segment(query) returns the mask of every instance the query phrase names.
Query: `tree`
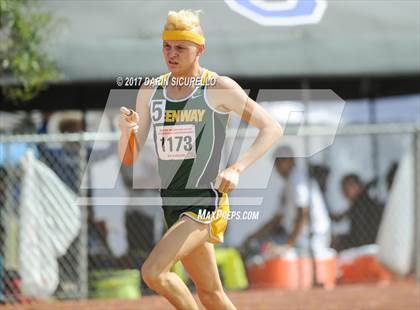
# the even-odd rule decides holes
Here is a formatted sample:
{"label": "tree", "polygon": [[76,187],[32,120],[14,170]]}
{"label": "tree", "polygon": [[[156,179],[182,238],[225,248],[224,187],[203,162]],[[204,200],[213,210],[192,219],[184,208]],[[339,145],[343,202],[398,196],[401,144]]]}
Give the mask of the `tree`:
{"label": "tree", "polygon": [[39,3],[33,0],[0,0],[0,84],[4,95],[8,98],[15,102],[29,101],[39,94],[41,91],[47,87],[47,82],[55,80],[59,78],[59,72],[55,64],[43,49],[44,45],[47,41],[48,37],[52,35],[60,20],[54,18],[49,12],[43,11],[40,7]]}

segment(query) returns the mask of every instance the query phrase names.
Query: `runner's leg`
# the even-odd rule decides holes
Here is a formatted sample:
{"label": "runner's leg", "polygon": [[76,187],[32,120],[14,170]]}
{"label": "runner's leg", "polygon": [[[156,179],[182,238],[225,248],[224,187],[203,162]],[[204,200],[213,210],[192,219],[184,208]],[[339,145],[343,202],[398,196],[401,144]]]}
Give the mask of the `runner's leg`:
{"label": "runner's leg", "polygon": [[207,240],[208,235],[207,226],[184,216],[173,225],[165,234],[152,251],[141,268],[141,272],[143,279],[149,287],[167,299],[173,305],[178,309],[199,309],[191,293],[181,279],[174,273],[169,271],[175,262],[183,258]]}
{"label": "runner's leg", "polygon": [[185,268],[191,277],[196,287],[201,303],[208,309],[223,309],[225,310],[236,309],[225,293],[218,272],[213,243],[205,242],[195,249],[181,260]]}

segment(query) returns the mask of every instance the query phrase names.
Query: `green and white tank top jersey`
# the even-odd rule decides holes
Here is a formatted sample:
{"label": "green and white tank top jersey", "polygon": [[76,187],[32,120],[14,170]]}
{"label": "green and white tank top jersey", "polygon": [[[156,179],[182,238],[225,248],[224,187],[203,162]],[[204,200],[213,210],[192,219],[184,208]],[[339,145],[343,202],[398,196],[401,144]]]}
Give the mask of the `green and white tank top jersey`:
{"label": "green and white tank top jersey", "polygon": [[161,181],[161,188],[175,191],[189,189],[208,189],[212,188],[211,184],[217,176],[219,169],[222,148],[225,140],[225,133],[229,114],[217,111],[208,103],[206,82],[214,73],[205,69],[202,78],[202,82],[188,97],[178,100],[167,98],[165,84],[171,73],[161,76],[163,82],[156,89],[150,101],[150,110],[154,140],[158,159],[158,168]]}

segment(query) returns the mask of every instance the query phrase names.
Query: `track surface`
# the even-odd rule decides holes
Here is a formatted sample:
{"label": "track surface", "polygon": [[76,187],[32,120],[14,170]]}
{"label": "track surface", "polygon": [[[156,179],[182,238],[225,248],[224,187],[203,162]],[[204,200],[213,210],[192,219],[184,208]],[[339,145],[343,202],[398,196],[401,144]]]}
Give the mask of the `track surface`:
{"label": "track surface", "polygon": [[[420,310],[420,285],[412,281],[405,281],[383,286],[371,284],[340,286],[333,290],[314,289],[306,291],[290,292],[272,289],[256,290],[249,290],[238,292],[229,292],[230,297],[238,309],[282,309],[293,310],[297,309],[306,310],[316,309],[323,310],[355,310],[359,309],[402,310]],[[42,310],[58,309],[73,310],[96,309],[104,310],[111,309],[125,310],[144,309],[156,310],[175,309],[165,300],[158,296],[146,296],[136,301],[116,300],[100,301],[96,300],[82,301],[69,301],[49,303],[40,303],[23,306],[0,306],[1,310],[11,309]]]}

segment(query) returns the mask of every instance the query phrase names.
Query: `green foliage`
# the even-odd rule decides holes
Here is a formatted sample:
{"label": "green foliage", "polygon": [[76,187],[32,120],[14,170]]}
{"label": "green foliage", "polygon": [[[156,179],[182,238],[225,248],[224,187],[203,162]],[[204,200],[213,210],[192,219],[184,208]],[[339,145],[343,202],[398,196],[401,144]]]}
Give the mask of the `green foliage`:
{"label": "green foliage", "polygon": [[59,73],[55,64],[43,50],[43,46],[57,27],[59,20],[54,20],[50,13],[41,10],[37,2],[33,0],[0,0],[0,82],[2,90],[6,97],[16,102],[28,101],[34,98],[41,90],[45,89],[48,81],[52,81],[59,78]]}

